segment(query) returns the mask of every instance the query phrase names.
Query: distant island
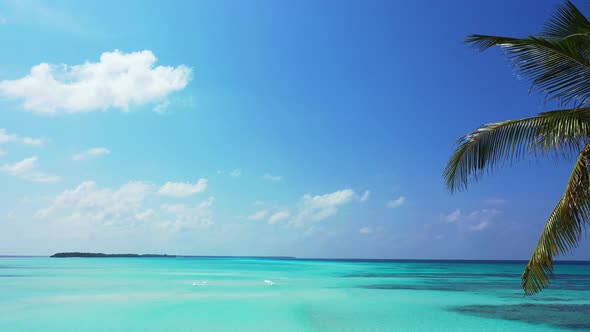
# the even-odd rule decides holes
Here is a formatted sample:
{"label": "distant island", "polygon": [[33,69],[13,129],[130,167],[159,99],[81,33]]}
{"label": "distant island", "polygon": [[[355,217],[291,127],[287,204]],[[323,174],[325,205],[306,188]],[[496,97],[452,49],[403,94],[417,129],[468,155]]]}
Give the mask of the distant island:
{"label": "distant island", "polygon": [[57,253],[51,256],[51,258],[81,258],[79,257],[86,258],[173,258],[177,255],[172,255],[162,254],[164,255],[156,254],[141,254],[143,255],[135,254],[115,254],[93,253],[71,252],[65,252],[61,253]]}

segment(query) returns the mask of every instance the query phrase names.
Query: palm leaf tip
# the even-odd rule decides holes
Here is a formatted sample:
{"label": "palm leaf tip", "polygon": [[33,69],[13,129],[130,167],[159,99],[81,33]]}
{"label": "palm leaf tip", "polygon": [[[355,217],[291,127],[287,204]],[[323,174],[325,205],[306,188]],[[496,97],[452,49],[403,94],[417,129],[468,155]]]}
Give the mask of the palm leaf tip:
{"label": "palm leaf tip", "polygon": [[571,1],[565,1],[555,12],[553,16],[547,21],[539,35],[520,38],[515,38],[487,35],[469,35],[465,41],[476,49],[483,51],[494,46],[500,46],[520,74],[529,78],[532,83],[531,91],[538,91],[545,95],[548,101],[555,100],[562,105],[578,102],[584,104],[590,102],[590,22],[575,6]]}
{"label": "palm leaf tip", "polygon": [[558,6],[551,18],[547,21],[542,30],[541,35],[551,39],[562,39],[582,33],[587,33],[590,29],[590,23],[587,19],[571,1],[567,0]]}
{"label": "palm leaf tip", "polygon": [[551,261],[539,261],[537,262],[529,262],[526,267],[524,272],[521,277],[521,285],[524,292],[527,296],[533,295],[539,292],[543,289],[549,286],[550,282],[550,278],[553,274],[552,264]]}
{"label": "palm leaf tip", "polygon": [[474,48],[479,51],[484,51],[494,46],[500,46],[509,44],[516,39],[508,37],[485,35],[473,34],[467,36],[464,42],[471,45]]}

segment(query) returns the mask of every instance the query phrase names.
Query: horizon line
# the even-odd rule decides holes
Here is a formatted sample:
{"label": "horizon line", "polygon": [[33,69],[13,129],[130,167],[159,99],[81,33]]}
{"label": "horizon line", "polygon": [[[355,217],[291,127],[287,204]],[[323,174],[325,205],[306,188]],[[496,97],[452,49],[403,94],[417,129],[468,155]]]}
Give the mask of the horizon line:
{"label": "horizon line", "polygon": [[[467,263],[490,262],[519,263],[527,263],[528,259],[483,259],[461,258],[374,258],[355,258],[301,257],[290,256],[252,255],[189,255],[167,254],[153,254],[156,255],[167,255],[171,257],[142,257],[145,258],[229,258],[251,258],[255,259],[296,260],[336,261],[348,261],[403,262],[463,262]],[[50,255],[28,255],[0,255],[0,258],[51,258]],[[553,260],[557,263],[590,263],[590,260],[577,260]],[[64,252],[67,253],[83,253],[81,252]],[[139,255],[152,255],[150,254],[136,254]],[[123,258],[135,258],[133,257],[120,257]],[[118,258],[116,257],[106,257],[109,258]],[[101,257],[92,257],[96,259]],[[117,254],[108,254],[111,255],[119,255]]]}

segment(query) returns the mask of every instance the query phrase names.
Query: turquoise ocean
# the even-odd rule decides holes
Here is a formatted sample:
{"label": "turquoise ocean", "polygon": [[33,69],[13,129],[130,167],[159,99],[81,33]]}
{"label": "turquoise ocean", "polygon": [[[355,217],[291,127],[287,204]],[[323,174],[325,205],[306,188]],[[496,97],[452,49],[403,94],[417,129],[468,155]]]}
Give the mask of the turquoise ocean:
{"label": "turquoise ocean", "polygon": [[231,258],[86,258],[4,257],[0,259],[0,332],[131,331],[361,331],[559,331],[590,330],[590,263],[562,263],[556,267],[557,275],[550,288],[535,296],[524,297],[518,281],[525,262],[318,260]]}

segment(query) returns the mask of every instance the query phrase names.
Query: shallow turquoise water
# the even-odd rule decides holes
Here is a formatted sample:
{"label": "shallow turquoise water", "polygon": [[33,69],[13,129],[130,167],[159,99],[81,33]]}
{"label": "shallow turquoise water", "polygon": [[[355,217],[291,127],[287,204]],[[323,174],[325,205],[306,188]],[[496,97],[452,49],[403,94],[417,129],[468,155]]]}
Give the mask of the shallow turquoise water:
{"label": "shallow turquoise water", "polygon": [[381,262],[207,258],[83,258],[67,259],[35,258],[0,258],[0,331],[89,331],[414,331],[545,331],[590,330],[590,265],[557,265],[557,278],[549,289],[533,297],[524,298],[518,284],[523,263],[409,262]]}

